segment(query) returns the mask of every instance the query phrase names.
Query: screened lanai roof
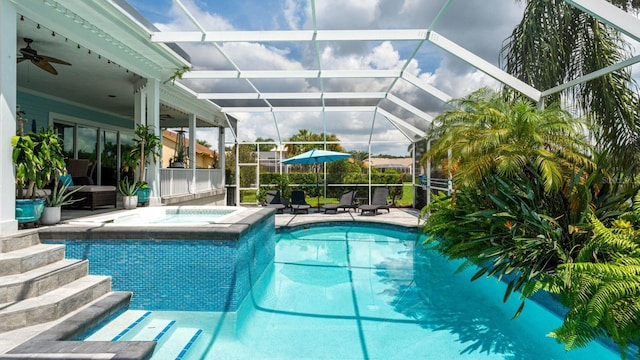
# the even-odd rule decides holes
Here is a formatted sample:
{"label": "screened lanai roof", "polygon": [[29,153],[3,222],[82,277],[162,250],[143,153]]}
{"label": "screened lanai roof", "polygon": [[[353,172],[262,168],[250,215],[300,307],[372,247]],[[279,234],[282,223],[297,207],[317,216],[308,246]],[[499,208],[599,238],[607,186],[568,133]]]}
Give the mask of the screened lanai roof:
{"label": "screened lanai roof", "polygon": [[[499,53],[502,43],[522,16],[523,4],[516,1],[425,0],[421,1],[281,1],[237,2],[233,5],[210,1],[207,9],[199,1],[174,0],[161,17],[159,4],[154,15],[147,0],[129,0],[130,4],[153,22],[159,31],[150,31],[151,42],[177,44],[188,52],[192,60],[192,68],[177,76],[177,80],[197,93],[198,98],[211,100],[223,112],[239,119],[241,130],[253,126],[258,129],[247,135],[246,141],[270,137],[281,144],[300,129],[337,135],[341,140],[353,143],[403,143],[407,144],[422,139],[433,117],[443,110],[447,100],[465,95],[482,86],[498,86],[501,82],[537,102],[543,97],[612,71],[638,63],[640,55],[618,64],[549,89],[535,89],[500,69]],[[634,41],[640,39],[640,20],[602,0],[571,0],[567,2],[612,25]],[[448,83],[446,76],[459,79],[456,84]],[[439,72],[445,63],[448,70]]]}

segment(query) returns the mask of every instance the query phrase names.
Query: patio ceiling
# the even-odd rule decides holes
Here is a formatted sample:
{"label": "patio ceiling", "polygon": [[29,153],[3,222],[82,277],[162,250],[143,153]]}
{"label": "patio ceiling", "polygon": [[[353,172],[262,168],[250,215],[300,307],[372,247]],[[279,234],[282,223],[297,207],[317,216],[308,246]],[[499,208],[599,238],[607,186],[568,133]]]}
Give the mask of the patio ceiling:
{"label": "patio ceiling", "polygon": [[[438,12],[424,15],[426,27],[414,29],[381,28],[371,29],[340,29],[320,28],[316,13],[316,0],[310,0],[312,28],[302,30],[265,30],[213,31],[206,28],[208,24],[193,14],[181,0],[173,0],[189,20],[184,29],[152,32],[151,40],[156,43],[196,44],[215,50],[217,59],[215,68],[196,67],[184,74],[181,81],[194,90],[199,98],[211,100],[225,113],[270,113],[277,130],[287,126],[285,114],[289,112],[319,112],[325,129],[328,125],[327,113],[337,112],[369,112],[373,123],[380,117],[385,119],[404,135],[409,143],[422,139],[431,122],[433,111],[424,105],[426,99],[445,102],[451,99],[451,95],[420,78],[411,70],[411,63],[418,54],[437,50],[458,59],[505,85],[538,102],[544,97],[599,76],[640,62],[640,55],[550,89],[536,89],[505,72],[497,66],[436,31],[440,22],[448,16],[456,16],[451,13],[453,0],[441,0]],[[388,68],[332,68],[322,53],[326,44],[380,44],[384,42],[400,43],[411,49],[403,64]],[[252,43],[283,50],[294,49],[302,44],[313,53],[312,67],[289,70],[266,68],[264,64],[249,63],[225,50],[225,44],[243,44]],[[640,40],[640,20],[602,0],[566,0],[572,5],[613,26],[635,41]],[[358,79],[376,79],[379,86],[363,89],[358,87]],[[305,82],[308,86],[285,88],[287,83]],[[336,82],[342,85],[350,81],[354,85],[335,87]],[[374,129],[373,124],[367,137],[372,140]],[[407,88],[412,88],[412,96],[407,97]],[[348,87],[350,91],[334,90]],[[279,137],[276,141],[283,142],[287,140]]]}
{"label": "patio ceiling", "polygon": [[[64,99],[65,102],[94,109],[133,121],[134,113],[134,91],[145,83],[145,78],[157,78],[164,81],[174,74],[176,68],[189,65],[189,56],[176,50],[177,55],[167,56],[172,50],[165,44],[152,44],[148,41],[150,24],[139,25],[130,15],[124,16],[121,8],[110,6],[102,2],[77,2],[73,0],[68,5],[68,1],[44,1],[45,12],[42,1],[15,2],[18,13],[17,30],[17,55],[26,45],[25,38],[34,40],[29,46],[40,54],[70,62],[71,66],[52,63],[59,75],[54,75],[40,69],[27,60],[17,64],[17,87],[21,91],[47,97]],[[170,128],[189,127],[189,112],[197,113],[197,127],[226,126],[225,118],[212,105],[197,99],[194,93],[181,85],[161,84],[161,96],[171,100],[160,103],[160,126]],[[131,30],[131,26],[118,26],[128,21],[135,24],[141,31],[124,33],[122,29]]]}

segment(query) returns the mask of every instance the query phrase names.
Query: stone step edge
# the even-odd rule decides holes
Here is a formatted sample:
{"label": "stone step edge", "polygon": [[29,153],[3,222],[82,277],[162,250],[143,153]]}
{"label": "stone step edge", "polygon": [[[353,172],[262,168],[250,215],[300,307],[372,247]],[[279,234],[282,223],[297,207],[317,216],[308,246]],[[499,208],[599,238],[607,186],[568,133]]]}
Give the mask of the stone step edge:
{"label": "stone step edge", "polygon": [[4,253],[30,247],[35,245],[40,244],[39,234],[39,230],[25,230],[18,233],[9,235],[8,236],[0,237],[0,253]]}
{"label": "stone step edge", "polygon": [[0,303],[9,303],[39,296],[88,275],[88,260],[63,259],[59,261],[39,267],[23,273],[7,275],[0,277]]}
{"label": "stone step edge", "polygon": [[4,332],[41,323],[52,321],[58,319],[92,301],[110,291],[111,287],[111,277],[107,276],[89,275],[84,277],[52,291],[40,296],[31,298],[1,307],[0,315],[4,320],[0,328],[0,332]]}
{"label": "stone step edge", "polygon": [[65,245],[55,244],[39,244],[26,248],[20,249],[5,253],[0,253],[0,276],[10,275],[29,271],[39,267],[47,265],[61,260],[65,258]]}
{"label": "stone step edge", "polygon": [[152,341],[120,342],[111,342],[95,341],[89,342],[69,341],[79,337],[123,309],[127,308],[133,293],[129,292],[110,292],[95,300],[63,321],[39,334],[9,351],[5,355],[28,356],[32,354],[32,358],[38,358],[45,354],[53,355],[62,358],[66,355],[70,358],[80,358],[80,355],[85,354],[87,359],[95,359],[104,354],[114,354],[113,358],[142,359],[149,359],[153,353],[156,343]]}

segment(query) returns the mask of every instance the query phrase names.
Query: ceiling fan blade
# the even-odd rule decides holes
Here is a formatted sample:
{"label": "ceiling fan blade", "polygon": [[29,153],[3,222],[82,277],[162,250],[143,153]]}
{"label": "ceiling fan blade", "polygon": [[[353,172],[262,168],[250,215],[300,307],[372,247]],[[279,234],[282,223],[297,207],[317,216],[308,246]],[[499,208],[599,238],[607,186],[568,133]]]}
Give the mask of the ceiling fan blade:
{"label": "ceiling fan blade", "polygon": [[41,59],[32,59],[31,62],[42,69],[54,75],[58,74],[54,67],[53,66],[47,62]]}
{"label": "ceiling fan blade", "polygon": [[55,58],[43,55],[41,55],[40,58],[41,58],[45,61],[51,63],[61,64],[64,65],[68,65],[70,66],[71,64],[65,61]]}
{"label": "ceiling fan blade", "polygon": [[17,63],[19,63],[23,61],[28,60],[28,59],[24,57],[21,57],[17,58]]}

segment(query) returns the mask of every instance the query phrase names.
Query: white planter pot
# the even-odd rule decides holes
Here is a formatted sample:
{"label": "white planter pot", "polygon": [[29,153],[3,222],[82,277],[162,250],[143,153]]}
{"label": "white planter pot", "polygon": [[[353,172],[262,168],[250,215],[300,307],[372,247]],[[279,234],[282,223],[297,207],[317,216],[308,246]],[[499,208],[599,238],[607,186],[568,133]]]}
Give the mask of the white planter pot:
{"label": "white planter pot", "polygon": [[40,223],[44,225],[54,225],[60,222],[61,218],[61,207],[45,207],[43,211],[40,219]]}
{"label": "white planter pot", "polygon": [[130,210],[128,209],[134,209],[137,207],[138,199],[137,195],[133,195],[135,196],[123,196],[123,203],[124,209]]}

